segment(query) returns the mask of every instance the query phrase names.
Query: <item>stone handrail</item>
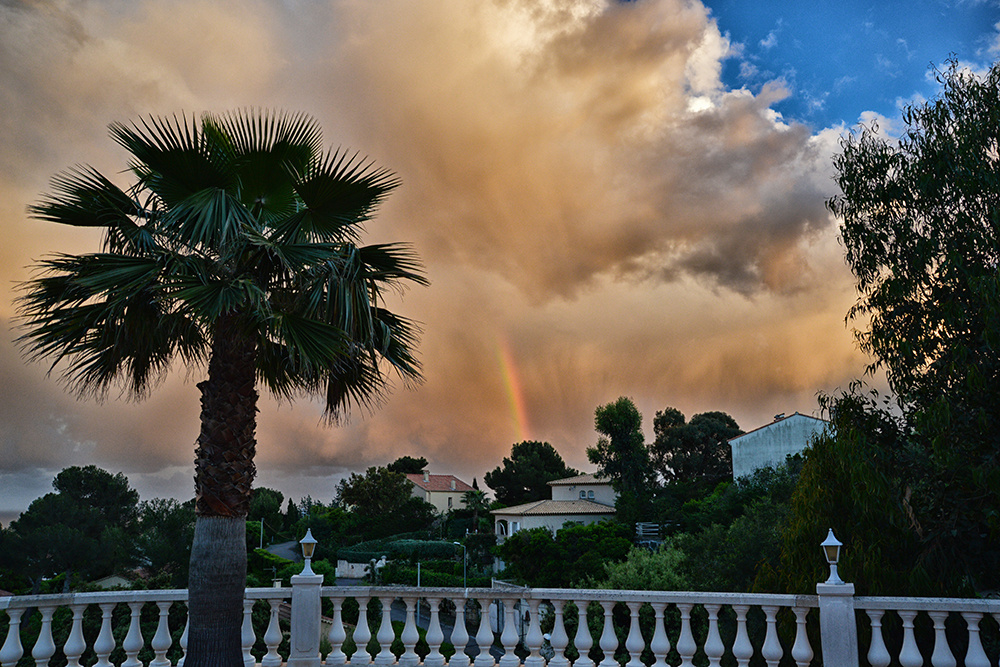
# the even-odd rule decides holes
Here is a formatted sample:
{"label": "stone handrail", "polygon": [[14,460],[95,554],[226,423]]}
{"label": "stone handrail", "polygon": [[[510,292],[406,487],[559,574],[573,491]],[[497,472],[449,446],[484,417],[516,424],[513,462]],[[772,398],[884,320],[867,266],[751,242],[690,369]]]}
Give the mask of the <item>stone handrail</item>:
{"label": "stone handrail", "polygon": [[[768,666],[783,660],[801,667],[821,658],[826,665],[858,665],[861,654],[875,667],[890,665],[948,667],[959,663],[947,638],[965,623],[963,664],[972,667],[995,665],[997,656],[988,656],[979,635],[979,621],[989,614],[1000,623],[1000,600],[868,597],[853,597],[853,586],[818,586],[819,596],[730,593],[518,588],[324,587],[320,576],[293,576],[291,588],[247,588],[244,605],[243,649],[244,667],[280,667],[284,661],[278,650],[284,635],[278,619],[291,619],[289,667],[362,667],[370,664],[435,667],[539,667],[643,667],[650,659],[654,665],[706,663],[716,667],[725,655],[744,667],[756,655]],[[24,655],[22,618],[28,609],[38,609],[38,638],[28,650],[37,667],[45,667],[61,651],[70,667],[79,667],[82,655],[97,655],[96,667],[111,667],[113,652],[120,667],[170,667],[174,661],[182,666],[187,632],[177,637],[186,616],[172,606],[186,602],[187,590],[121,591],[0,597],[0,624],[6,612],[9,628],[0,650],[0,667],[13,667]],[[926,658],[920,654],[913,621],[923,613],[934,623],[932,648]],[[886,613],[902,621],[902,646],[896,638],[892,656],[883,637],[882,620]],[[112,614],[119,604],[128,608],[128,631],[120,642],[112,632]],[[53,637],[53,617],[72,616],[68,637],[58,648]],[[83,615],[90,608],[102,618],[98,636],[84,638]],[[251,619],[253,606],[261,600],[269,612],[266,630],[255,632]],[[158,615],[156,630],[144,638],[139,620],[145,605]],[[344,621],[344,607],[351,599],[363,610],[353,627]],[[871,643],[859,649],[854,622],[871,627]],[[841,609],[846,610],[849,632],[834,627]],[[819,622],[821,642],[806,628]],[[324,599],[330,615],[324,622],[319,613]],[[252,655],[253,644],[264,645],[264,654]],[[320,631],[327,642],[321,657]]]}

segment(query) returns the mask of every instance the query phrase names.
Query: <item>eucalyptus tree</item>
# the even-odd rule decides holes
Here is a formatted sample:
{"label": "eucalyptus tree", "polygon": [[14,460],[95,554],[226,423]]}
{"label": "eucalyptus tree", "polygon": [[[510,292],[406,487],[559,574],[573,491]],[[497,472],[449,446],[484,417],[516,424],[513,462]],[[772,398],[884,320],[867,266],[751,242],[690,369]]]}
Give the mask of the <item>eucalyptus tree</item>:
{"label": "eucalyptus tree", "polygon": [[258,384],[282,400],[311,395],[322,400],[328,421],[338,421],[353,407],[371,409],[385,396],[394,376],[408,382],[420,380],[415,323],[386,309],[385,292],[427,282],[412,248],[398,244],[359,245],[362,228],[399,179],[357,155],[324,148],[319,125],[307,115],[247,110],[194,117],[145,118],[130,124],[112,123],[110,137],[130,153],[131,185],[124,188],[92,167],[78,167],[55,177],[51,193],[28,210],[38,220],[102,230],[103,246],[98,253],[53,255],[39,262],[37,275],[22,285],[19,312],[25,332],[19,339],[29,358],[50,360],[69,388],[82,396],[106,397],[112,388],[137,399],[147,395],[177,359],[190,368],[207,370],[207,378],[197,385],[201,394],[201,426],[195,453],[196,524],[189,577],[190,619],[188,667],[241,664],[240,643],[241,603],[246,578],[245,523],[253,481]]}

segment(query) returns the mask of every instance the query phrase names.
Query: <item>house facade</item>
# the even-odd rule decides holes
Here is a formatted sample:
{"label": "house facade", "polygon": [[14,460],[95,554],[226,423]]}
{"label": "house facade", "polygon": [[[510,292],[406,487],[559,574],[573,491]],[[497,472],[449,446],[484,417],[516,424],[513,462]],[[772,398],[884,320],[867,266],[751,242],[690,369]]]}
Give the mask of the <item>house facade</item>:
{"label": "house facade", "polygon": [[412,485],[412,495],[425,501],[434,506],[436,512],[442,513],[466,507],[462,496],[465,492],[475,490],[471,486],[453,475],[431,474],[426,470],[421,473],[405,475]]}
{"label": "house facade", "polygon": [[825,420],[796,412],[790,416],[777,415],[773,422],[733,438],[728,441],[732,451],[733,480],[752,474],[757,469],[770,466],[775,467],[784,464],[787,456],[799,453],[808,445],[813,437],[823,431],[829,423]]}
{"label": "house facade", "polygon": [[495,532],[500,540],[521,530],[532,528],[547,528],[554,533],[569,522],[588,524],[615,517],[614,504],[617,496],[608,481],[598,480],[591,473],[564,479],[549,481],[552,498],[490,511],[494,518]]}

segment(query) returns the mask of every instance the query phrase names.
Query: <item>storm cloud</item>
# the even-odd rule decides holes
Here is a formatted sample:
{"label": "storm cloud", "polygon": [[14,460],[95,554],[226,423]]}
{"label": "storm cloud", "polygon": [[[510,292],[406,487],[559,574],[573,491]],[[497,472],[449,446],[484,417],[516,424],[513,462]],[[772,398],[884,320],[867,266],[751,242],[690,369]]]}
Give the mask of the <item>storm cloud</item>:
{"label": "storm cloud", "polygon": [[841,127],[818,131],[780,118],[772,106],[789,93],[779,80],[754,91],[725,89],[718,75],[732,48],[704,6],[695,1],[435,0],[235,2],[171,1],[65,1],[0,3],[0,218],[5,240],[0,249],[0,316],[9,334],[0,345],[0,475],[35,475],[44,493],[52,471],[84,461],[127,472],[147,494],[187,496],[197,424],[197,390],[181,368],[145,403],[75,401],[42,366],[25,363],[14,346],[14,283],[30,277],[30,263],[47,253],[95,250],[99,237],[27,219],[24,208],[45,191],[51,175],[80,162],[119,175],[128,159],[107,137],[107,124],[141,116],[265,106],[304,111],[318,118],[329,144],[359,151],[399,174],[403,184],[368,228],[371,241],[409,241],[423,258],[431,283],[390,305],[423,322],[424,385],[394,393],[382,409],[334,430],[322,427],[318,405],[263,402],[258,426],[260,482],[327,499],[339,475],[403,455],[427,456],[435,470],[482,478],[521,437],[550,441],[574,467],[587,467],[584,449],[594,443],[593,411],[623,394],[634,397],[650,426],[654,411],[672,405],[687,413],[724,409],[749,429],[781,411],[815,411],[815,392],[843,386],[864,368],[842,319],[854,295],[824,200],[833,193],[831,162]]}

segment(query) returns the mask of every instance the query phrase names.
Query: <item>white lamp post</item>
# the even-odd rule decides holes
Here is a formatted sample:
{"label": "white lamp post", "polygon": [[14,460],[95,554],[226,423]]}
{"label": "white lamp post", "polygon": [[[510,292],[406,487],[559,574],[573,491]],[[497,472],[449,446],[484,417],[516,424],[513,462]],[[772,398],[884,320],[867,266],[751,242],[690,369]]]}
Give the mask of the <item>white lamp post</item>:
{"label": "white lamp post", "polygon": [[842,544],[835,536],[831,527],[826,538],[821,544],[826,559],[830,567],[830,575],[828,579],[825,583],[838,585],[846,583],[840,579],[837,569],[837,565],[839,560],[840,551]]}
{"label": "white lamp post", "polygon": [[467,589],[467,549],[465,545],[461,543],[457,542],[452,543],[463,548],[463,587]]}
{"label": "white lamp post", "polygon": [[311,534],[311,529],[307,529],[307,532],[300,542],[302,549],[304,560],[304,567],[301,573],[303,575],[311,576],[315,575],[311,567],[311,559],[312,559],[317,541]]}

